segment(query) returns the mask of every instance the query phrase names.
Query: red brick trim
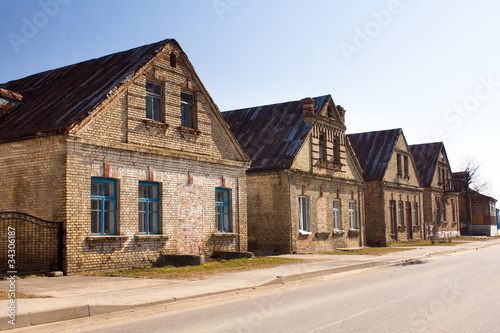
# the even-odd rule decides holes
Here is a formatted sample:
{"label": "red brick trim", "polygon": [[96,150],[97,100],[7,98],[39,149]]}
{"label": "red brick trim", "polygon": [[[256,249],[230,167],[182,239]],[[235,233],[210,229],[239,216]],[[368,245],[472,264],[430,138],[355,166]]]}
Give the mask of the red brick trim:
{"label": "red brick trim", "polygon": [[103,177],[108,178],[110,177],[110,163],[108,162],[103,162]]}

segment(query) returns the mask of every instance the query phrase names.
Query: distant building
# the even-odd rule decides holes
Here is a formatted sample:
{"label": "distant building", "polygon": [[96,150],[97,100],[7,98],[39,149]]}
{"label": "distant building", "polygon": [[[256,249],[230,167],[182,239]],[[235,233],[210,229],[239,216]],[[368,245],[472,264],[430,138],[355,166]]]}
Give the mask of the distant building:
{"label": "distant building", "polygon": [[398,129],[387,130],[353,134],[349,134],[348,138],[362,167],[367,187],[365,192],[366,202],[366,222],[367,244],[373,246],[385,246],[392,242],[401,241],[417,240],[423,238],[423,187],[416,166],[402,130]]}
{"label": "distant building", "polygon": [[331,251],[338,248],[363,246],[365,221],[364,206],[364,183],[361,169],[350,144],[345,135],[344,109],[334,103],[330,95],[226,112],[222,114],[252,162],[251,167],[247,172],[248,206],[248,228],[249,250],[264,254],[297,252],[301,253]]}
{"label": "distant building", "polygon": [[498,235],[497,218],[496,204],[497,200],[491,197],[476,192],[471,195],[472,209],[472,235],[479,235],[494,236]]}
{"label": "distant building", "polygon": [[443,142],[435,142],[433,143],[411,145],[410,149],[424,188],[424,201],[423,201],[425,237],[449,238],[460,236],[459,207],[458,192],[453,191],[454,189],[447,185],[452,178],[452,174],[449,162]]}

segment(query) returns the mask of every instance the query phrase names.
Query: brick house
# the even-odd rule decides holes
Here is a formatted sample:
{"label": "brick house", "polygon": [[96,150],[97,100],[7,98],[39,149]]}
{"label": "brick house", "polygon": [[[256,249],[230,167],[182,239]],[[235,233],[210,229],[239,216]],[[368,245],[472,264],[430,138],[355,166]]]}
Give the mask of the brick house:
{"label": "brick house", "polygon": [[419,239],[423,238],[422,224],[423,202],[423,191],[422,184],[418,175],[417,169],[402,130],[397,128],[391,130],[377,131],[353,134],[347,136],[362,167],[367,187],[365,192],[366,208],[366,234],[367,244],[371,246],[386,246],[389,242]]}
{"label": "brick house", "polygon": [[64,270],[66,274],[94,270],[149,266],[156,264],[160,254],[202,255],[218,251],[247,251],[246,171],[251,162],[233,135],[182,49],[174,39],[156,43],[34,75],[0,85],[4,92],[0,116],[0,211],[20,211],[47,220],[64,222]]}
{"label": "brick house", "polygon": [[224,112],[223,115],[233,132],[252,161],[251,167],[247,172],[248,210],[248,229],[249,249],[263,254],[299,252],[322,252],[347,247],[359,247],[364,245],[364,185],[361,168],[345,135],[344,108],[335,105],[330,95],[313,98]]}
{"label": "brick house", "polygon": [[458,193],[453,190],[450,186],[446,186],[452,178],[452,174],[449,162],[443,142],[436,142],[432,143],[420,144],[409,146],[424,188],[423,206],[424,214],[424,234],[425,238],[432,236],[439,238],[448,238],[460,236],[459,207]]}

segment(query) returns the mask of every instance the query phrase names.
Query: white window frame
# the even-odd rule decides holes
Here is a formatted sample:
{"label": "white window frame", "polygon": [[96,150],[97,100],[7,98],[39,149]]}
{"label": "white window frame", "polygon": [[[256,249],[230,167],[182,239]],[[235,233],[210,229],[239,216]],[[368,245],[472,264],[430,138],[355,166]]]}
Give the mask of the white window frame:
{"label": "white window frame", "polygon": [[333,214],[334,230],[339,230],[341,229],[341,225],[340,216],[341,216],[340,211],[340,200],[338,199],[334,199],[333,202]]}
{"label": "white window frame", "polygon": [[398,212],[398,225],[400,226],[404,226],[405,223],[404,218],[404,205],[403,201],[398,201],[397,214]]}
{"label": "white window frame", "polygon": [[418,226],[419,224],[419,217],[418,204],[417,202],[413,202],[412,205],[413,224],[413,225]]}
{"label": "white window frame", "polygon": [[356,212],[356,203],[354,200],[350,200],[349,203],[349,221],[350,229],[355,230],[357,229]]}
{"label": "white window frame", "polygon": [[310,234],[311,232],[310,219],[310,201],[308,196],[298,196],[298,216],[299,228],[299,232],[303,234]]}

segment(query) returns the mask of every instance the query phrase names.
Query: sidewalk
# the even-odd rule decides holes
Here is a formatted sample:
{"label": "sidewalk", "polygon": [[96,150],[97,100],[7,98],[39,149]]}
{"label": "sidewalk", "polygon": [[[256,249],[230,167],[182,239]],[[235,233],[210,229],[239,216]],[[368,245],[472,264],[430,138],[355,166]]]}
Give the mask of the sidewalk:
{"label": "sidewalk", "polygon": [[[300,264],[226,274],[203,280],[167,280],[112,277],[71,276],[49,278],[39,278],[16,280],[16,291],[30,294],[52,296],[48,298],[16,299],[16,326],[9,325],[8,310],[9,300],[0,300],[0,308],[5,310],[0,315],[0,330],[4,330],[26,326],[78,318],[134,308],[163,304],[175,301],[287,282],[343,272],[398,263],[412,259],[420,259],[435,255],[441,255],[457,252],[471,250],[487,246],[500,245],[500,238],[488,241],[481,241],[449,246],[421,247],[413,250],[391,253],[379,256],[369,255],[282,255],[288,257],[306,259],[324,259]],[[8,290],[9,281],[3,279],[0,283],[0,290]]]}

